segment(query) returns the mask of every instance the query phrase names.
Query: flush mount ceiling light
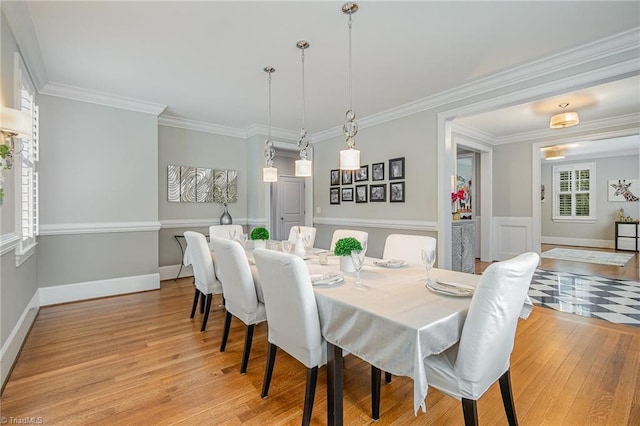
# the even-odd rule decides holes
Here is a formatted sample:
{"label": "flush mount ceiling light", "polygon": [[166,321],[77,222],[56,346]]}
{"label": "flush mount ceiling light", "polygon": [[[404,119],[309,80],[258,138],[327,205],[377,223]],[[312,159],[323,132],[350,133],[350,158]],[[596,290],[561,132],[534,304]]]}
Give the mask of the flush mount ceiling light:
{"label": "flush mount ceiling light", "polygon": [[275,151],[273,142],[271,139],[271,118],[272,114],[271,107],[271,86],[272,74],[276,70],[272,67],[268,66],[263,69],[268,75],[268,85],[269,89],[268,102],[269,120],[268,137],[265,143],[265,152],[264,154],[266,167],[263,168],[263,182],[277,182],[278,176],[277,168],[273,167],[273,160],[275,156]]}
{"label": "flush mount ceiling light", "polygon": [[353,111],[352,102],[353,98],[352,93],[352,41],[351,37],[352,21],[352,14],[358,10],[358,5],[354,3],[345,3],[342,7],[342,12],[349,15],[348,25],[349,43],[349,96],[350,102],[349,109],[346,113],[347,122],[343,126],[343,131],[346,137],[346,141],[347,149],[340,151],[340,169],[345,170],[358,170],[360,167],[360,151],[355,149],[355,140],[354,138],[358,131],[358,126],[355,120],[356,115]]}
{"label": "flush mount ceiling light", "polygon": [[569,105],[569,103],[563,103],[558,105],[562,109],[562,113],[552,116],[550,120],[550,128],[558,128],[562,129],[574,126],[579,124],[579,117],[577,112],[566,112],[565,110]]}
{"label": "flush mount ceiling light", "polygon": [[300,177],[308,177],[312,176],[312,162],[308,158],[309,143],[305,126],[305,79],[304,68],[305,50],[311,45],[306,41],[302,40],[297,42],[297,46],[301,51],[302,73],[302,125],[298,142],[298,146],[300,149],[300,160],[295,161],[295,176]]}
{"label": "flush mount ceiling light", "polygon": [[565,150],[557,146],[555,146],[547,149],[546,149],[544,154],[545,160],[557,160],[564,159],[565,157]]}

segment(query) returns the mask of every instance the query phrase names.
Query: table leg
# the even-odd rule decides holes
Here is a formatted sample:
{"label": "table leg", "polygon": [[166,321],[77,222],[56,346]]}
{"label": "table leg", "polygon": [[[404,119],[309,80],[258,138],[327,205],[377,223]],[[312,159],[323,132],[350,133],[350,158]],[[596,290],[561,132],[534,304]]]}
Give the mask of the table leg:
{"label": "table leg", "polygon": [[328,423],[329,426],[343,426],[343,361],[342,348],[334,345],[327,341],[327,393]]}
{"label": "table leg", "polygon": [[174,239],[175,239],[177,243],[180,248],[181,255],[180,266],[178,273],[175,279],[174,280],[175,282],[179,278],[181,271],[184,265],[183,263],[184,255],[184,250],[180,242],[179,238],[183,236],[178,235],[174,235]]}

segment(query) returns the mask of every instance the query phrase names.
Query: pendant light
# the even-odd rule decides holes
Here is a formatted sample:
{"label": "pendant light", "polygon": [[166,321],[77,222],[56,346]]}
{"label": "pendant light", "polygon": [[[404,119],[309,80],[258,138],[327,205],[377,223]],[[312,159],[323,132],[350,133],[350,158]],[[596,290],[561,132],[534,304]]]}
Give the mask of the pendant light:
{"label": "pendant light", "polygon": [[566,112],[565,110],[569,105],[569,103],[563,103],[559,105],[563,112],[555,115],[551,117],[550,122],[550,128],[559,128],[563,129],[569,127],[579,124],[579,117],[577,112]]}
{"label": "pendant light", "polygon": [[302,73],[302,126],[300,132],[300,138],[298,141],[298,146],[300,149],[300,159],[295,162],[295,176],[300,177],[308,177],[312,176],[312,162],[308,158],[309,143],[305,126],[305,79],[304,68],[305,50],[311,45],[306,41],[302,40],[297,42],[297,46],[301,51]]}
{"label": "pendant light", "polygon": [[265,152],[264,154],[266,167],[263,168],[263,182],[277,182],[278,176],[277,168],[273,167],[273,159],[275,155],[275,150],[273,146],[273,142],[271,139],[271,118],[272,114],[271,107],[271,86],[272,74],[276,70],[272,67],[268,66],[263,69],[268,75],[268,81],[269,93],[268,97],[269,101],[268,107],[269,115],[269,122],[268,137],[265,143]]}
{"label": "pendant light", "polygon": [[360,151],[355,148],[355,137],[358,131],[358,126],[355,120],[355,114],[353,110],[352,102],[353,98],[352,93],[352,41],[351,37],[352,21],[352,14],[358,10],[358,5],[355,3],[345,3],[342,7],[342,12],[349,15],[348,23],[349,43],[349,109],[346,113],[346,122],[343,126],[343,131],[346,137],[346,141],[347,149],[340,150],[340,169],[345,170],[358,170],[360,167]]}

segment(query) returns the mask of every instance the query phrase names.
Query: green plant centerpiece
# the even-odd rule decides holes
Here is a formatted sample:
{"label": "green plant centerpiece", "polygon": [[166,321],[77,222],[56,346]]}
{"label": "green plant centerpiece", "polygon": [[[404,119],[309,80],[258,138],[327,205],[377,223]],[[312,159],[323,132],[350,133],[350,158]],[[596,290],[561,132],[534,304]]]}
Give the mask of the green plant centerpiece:
{"label": "green plant centerpiece", "polygon": [[360,242],[355,238],[351,237],[347,237],[341,239],[337,241],[334,250],[334,254],[338,256],[350,256],[352,250],[362,250],[362,246]]}
{"label": "green plant centerpiece", "polygon": [[262,227],[258,227],[253,229],[250,235],[251,240],[268,240],[269,238],[269,233],[267,229]]}
{"label": "green plant centerpiece", "polygon": [[362,246],[360,242],[355,238],[351,237],[345,237],[337,241],[334,250],[334,254],[340,257],[340,270],[343,272],[354,272],[355,270],[351,257],[351,250],[362,250]]}

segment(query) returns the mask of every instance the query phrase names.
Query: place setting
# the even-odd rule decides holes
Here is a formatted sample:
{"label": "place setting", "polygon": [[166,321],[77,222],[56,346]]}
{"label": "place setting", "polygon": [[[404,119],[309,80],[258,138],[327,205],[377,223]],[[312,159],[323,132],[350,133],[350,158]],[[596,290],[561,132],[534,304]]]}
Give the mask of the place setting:
{"label": "place setting", "polygon": [[425,287],[431,291],[440,295],[458,297],[469,297],[473,296],[475,288],[471,286],[459,283],[445,281],[443,280],[434,280],[430,278],[430,272],[435,263],[436,255],[435,250],[422,250],[421,255],[426,271]]}

